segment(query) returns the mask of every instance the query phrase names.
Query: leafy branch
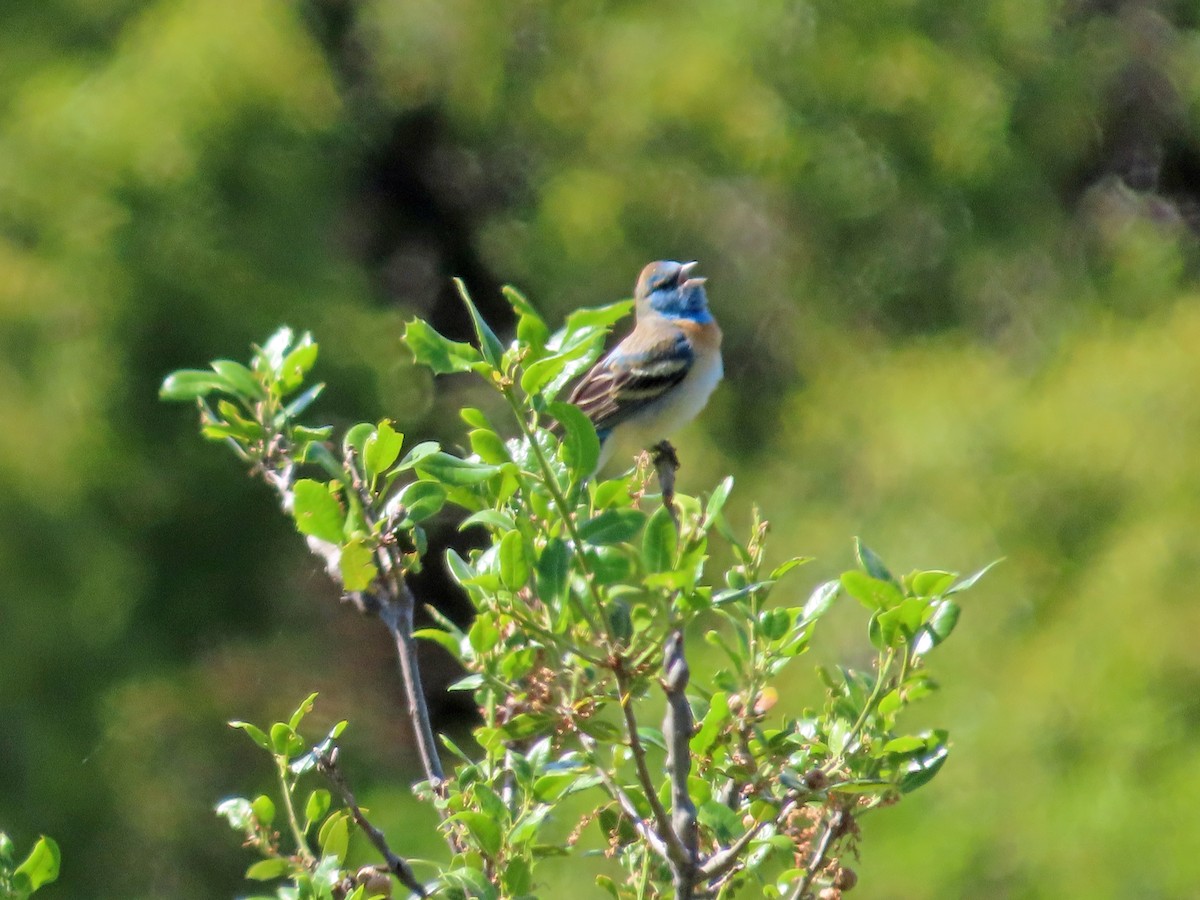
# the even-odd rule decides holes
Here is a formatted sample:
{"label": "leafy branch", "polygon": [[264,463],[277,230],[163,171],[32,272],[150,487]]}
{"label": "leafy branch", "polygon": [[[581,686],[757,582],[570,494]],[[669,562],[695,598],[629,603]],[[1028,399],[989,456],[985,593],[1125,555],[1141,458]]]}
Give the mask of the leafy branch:
{"label": "leafy branch", "polygon": [[[477,343],[452,342],[419,318],[409,322],[403,339],[418,361],[436,374],[471,373],[499,395],[512,420],[499,429],[477,408],[462,409],[471,454],[460,458],[427,441],[409,447],[389,420],[352,426],[335,444],[331,428],[303,426],[299,419],[321,390],[304,384],[318,352],[312,339],[283,329],[256,351],[249,367],[228,361],[168,377],[163,397],[197,402],[204,436],[225,442],[279,494],[281,504],[353,604],[382,620],[394,638],[425,779],[416,791],[438,810],[450,856],[423,886],[362,813],[337,773],[333,732],[313,751],[296,742],[296,723],[278,723],[267,734],[238,722],[276,761],[292,850],[282,850],[265,800],[241,801],[221,810],[264,857],[248,875],[290,879],[280,897],[307,883],[338,896],[368,887],[345,872],[340,838],[307,837],[315,819],[297,814],[295,777],[314,766],[331,776],[346,808],[314,810],[361,829],[386,861],[371,872],[395,876],[409,891],[456,898],[534,897],[536,867],[546,856],[576,853],[584,827],[596,823],[607,853],[622,863],[624,880],[601,874],[596,883],[613,898],[747,896],[803,898],[853,885],[855,875],[841,860],[857,841],[856,819],[922,786],[938,773],[950,749],[944,729],[910,734],[898,729],[902,712],[934,688],[925,671],[927,655],[951,635],[960,613],[955,595],[976,582],[934,569],[896,578],[867,546],[856,544],[858,567],[798,598],[784,582],[807,558],[766,566],[768,522],[754,509],[748,536],[740,540],[723,514],[733,487],[727,477],[703,498],[674,493],[675,460],[664,446],[619,478],[593,478],[601,443],[583,412],[559,399],[566,386],[597,358],[610,326],[628,312],[628,303],[577,311],[554,333],[524,296],[505,290],[517,318],[516,338],[506,344],[488,326],[459,282]],[[819,710],[777,710],[776,677],[809,647],[816,625],[842,593],[864,605],[876,658],[872,670],[819,671],[827,697]],[[476,608],[470,627],[462,630],[431,609],[437,627],[413,631],[414,600],[406,582],[427,553],[422,524],[448,503],[466,512],[463,526],[484,528],[488,545],[465,556],[449,551],[445,562]],[[470,749],[440,738],[451,764],[443,768],[422,692],[413,641],[433,640],[454,655],[469,673],[457,688],[473,691],[483,718]],[[723,658],[716,671],[696,677],[685,636],[701,633]],[[568,797],[587,806],[581,822],[565,836],[546,825],[566,814]],[[645,707],[661,701],[667,707],[661,730],[645,725]],[[716,547],[733,562],[716,572],[710,560]]]}

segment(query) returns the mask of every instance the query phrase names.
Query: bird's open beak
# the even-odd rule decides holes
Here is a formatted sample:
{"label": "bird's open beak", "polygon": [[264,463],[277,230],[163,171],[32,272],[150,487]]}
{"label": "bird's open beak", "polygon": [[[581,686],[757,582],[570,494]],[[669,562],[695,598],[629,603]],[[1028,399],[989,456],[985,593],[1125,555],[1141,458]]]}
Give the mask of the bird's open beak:
{"label": "bird's open beak", "polygon": [[689,278],[692,269],[701,264],[694,259],[689,263],[684,263],[679,266],[679,276],[676,282],[678,286],[683,288],[696,287],[707,281],[707,278]]}
{"label": "bird's open beak", "polygon": [[677,283],[682,287],[692,287],[702,285],[707,280],[703,277],[689,278],[688,276],[693,269],[698,265],[698,261],[691,261],[686,263],[681,264]]}

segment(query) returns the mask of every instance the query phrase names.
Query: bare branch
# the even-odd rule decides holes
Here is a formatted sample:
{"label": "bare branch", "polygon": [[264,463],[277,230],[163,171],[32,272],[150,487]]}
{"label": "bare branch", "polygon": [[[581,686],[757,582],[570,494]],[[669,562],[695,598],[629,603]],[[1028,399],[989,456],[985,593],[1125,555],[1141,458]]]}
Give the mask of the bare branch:
{"label": "bare branch", "polygon": [[335,747],[331,752],[322,752],[317,757],[317,767],[338,791],[355,821],[384,858],[390,871],[412,892],[423,898],[427,896],[425,888],[417,879],[409,864],[391,850],[383,833],[367,819],[355,799],[343,774],[337,764],[337,751]]}
{"label": "bare branch", "polygon": [[728,847],[712,855],[699,869],[699,875],[706,880],[719,878],[741,861],[740,856],[752,840],[769,824],[777,823],[787,816],[798,804],[795,800],[789,800],[780,809],[774,818],[758,822]]}
{"label": "bare branch", "polygon": [[787,900],[803,900],[810,886],[817,875],[826,864],[826,858],[833,841],[843,833],[849,819],[849,815],[844,809],[836,809],[829,817],[804,876]]}
{"label": "bare branch", "polygon": [[640,738],[627,675],[622,664],[618,663],[613,669],[620,694],[620,704],[625,720],[630,749],[634,760],[637,776],[651,809],[659,835],[665,842],[669,850],[673,869],[687,864],[688,853],[675,832],[669,815],[658,797],[656,788],[647,763],[645,748]]}
{"label": "bare branch", "polygon": [[667,769],[671,783],[672,812],[671,819],[672,830],[684,854],[674,872],[675,900],[690,900],[693,895],[699,867],[697,811],[687,789],[691,767],[690,743],[694,722],[692,712],[685,693],[690,674],[684,653],[682,631],[676,629],[668,636],[664,649],[664,678],[662,684],[668,702],[662,729],[667,746]]}

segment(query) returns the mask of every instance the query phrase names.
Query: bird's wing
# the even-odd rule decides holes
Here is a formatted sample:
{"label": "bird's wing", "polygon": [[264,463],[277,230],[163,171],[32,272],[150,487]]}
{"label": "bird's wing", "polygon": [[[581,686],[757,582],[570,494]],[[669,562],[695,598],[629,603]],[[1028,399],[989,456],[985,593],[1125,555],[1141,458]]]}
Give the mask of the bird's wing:
{"label": "bird's wing", "polygon": [[593,367],[575,388],[569,400],[583,411],[602,434],[624,421],[662,396],[681,382],[693,364],[694,352],[686,335],[677,331],[650,343],[624,341]]}

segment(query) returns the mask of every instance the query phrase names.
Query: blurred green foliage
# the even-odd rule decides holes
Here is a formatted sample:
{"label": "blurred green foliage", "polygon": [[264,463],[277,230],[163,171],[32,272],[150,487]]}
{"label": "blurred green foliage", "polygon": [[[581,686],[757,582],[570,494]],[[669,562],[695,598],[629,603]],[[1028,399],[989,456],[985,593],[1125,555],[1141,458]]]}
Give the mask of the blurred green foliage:
{"label": "blurred green foliage", "polygon": [[684,490],[733,470],[743,496],[762,498],[781,545],[816,554],[825,574],[845,569],[847,536],[859,532],[893,561],[961,566],[1006,555],[942,663],[957,685],[933,703],[958,744],[935,789],[880,822],[860,874],[878,898],[1183,896],[1200,883],[1195,816],[1200,683],[1193,646],[1200,496],[1195,223],[1200,195],[1200,14],[1188,0],[1034,0],[655,4],[230,0],[50,0],[6,6],[0,36],[0,652],[0,822],[21,848],[50,833],[64,848],[61,877],[43,896],[220,898],[237,890],[240,857],[207,811],[250,758],[221,724],[320,689],[331,719],[353,718],[362,789],[383,827],[412,821],[398,789],[408,763],[388,648],[333,600],[270,501],[154,398],[165,371],[237,351],[281,322],[320,333],[331,408],[461,442],[459,424],[444,415],[464,386],[436,396],[399,347],[400,319],[416,309],[447,331],[449,275],[463,275],[482,305],[501,280],[519,284],[555,321],[571,308],[621,299],[647,259],[700,258],[726,335],[727,381],[681,445]]}

